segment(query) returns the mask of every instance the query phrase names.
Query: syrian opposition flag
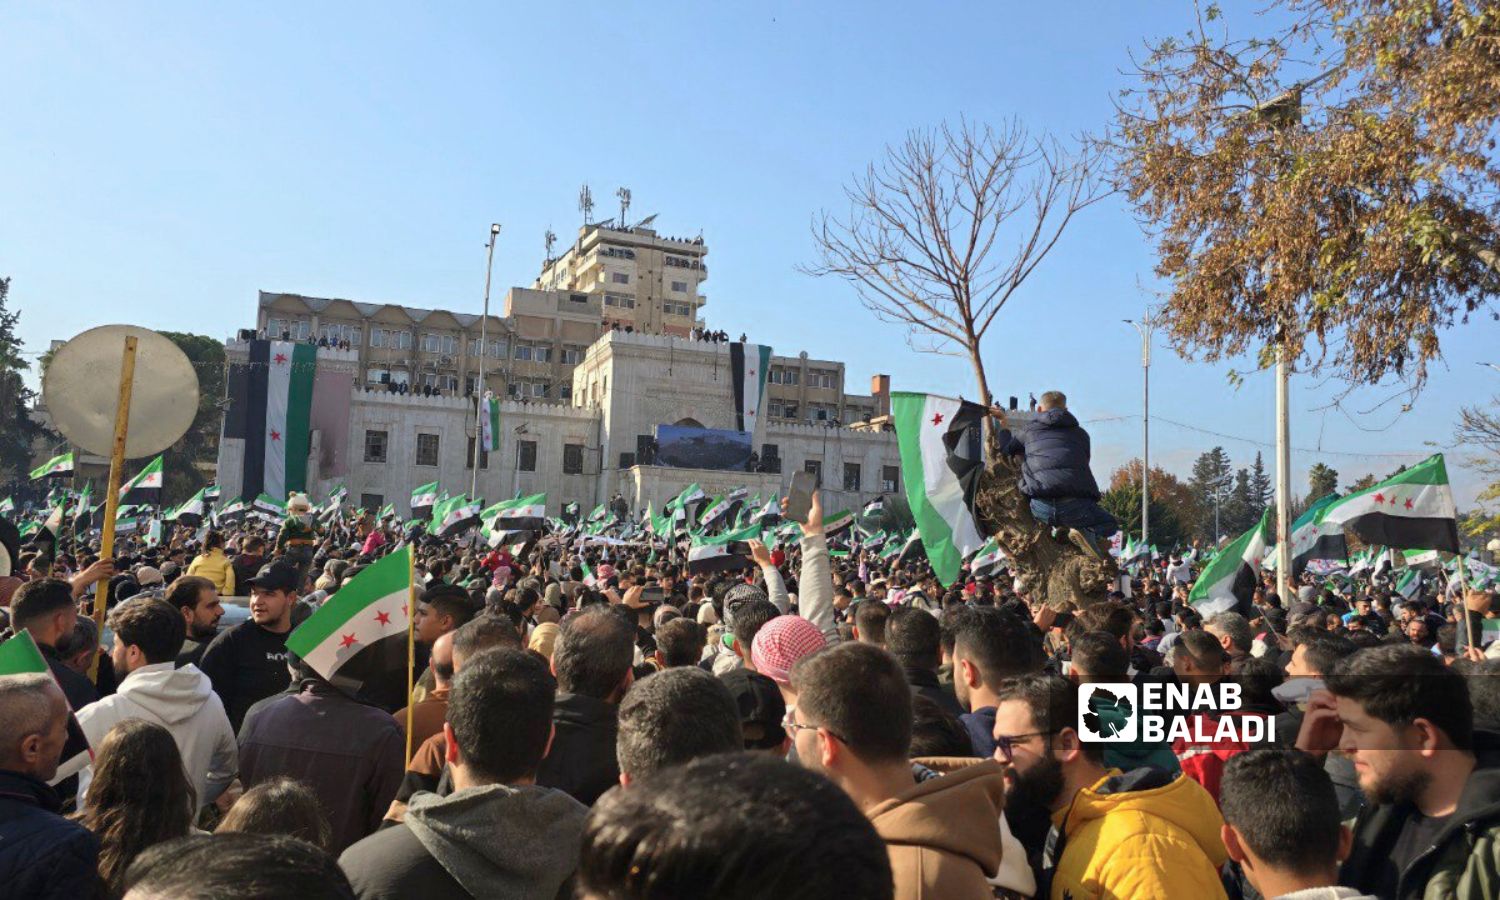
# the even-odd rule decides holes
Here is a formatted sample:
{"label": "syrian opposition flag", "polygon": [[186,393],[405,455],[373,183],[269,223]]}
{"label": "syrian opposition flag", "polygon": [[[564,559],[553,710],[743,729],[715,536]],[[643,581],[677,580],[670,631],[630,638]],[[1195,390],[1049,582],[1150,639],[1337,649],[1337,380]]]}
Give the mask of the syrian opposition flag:
{"label": "syrian opposition flag", "polygon": [[1397,579],[1393,589],[1400,595],[1409,600],[1419,595],[1423,585],[1423,575],[1420,569],[1412,568],[1404,571],[1402,575]]}
{"label": "syrian opposition flag", "polygon": [[166,521],[172,521],[191,527],[196,527],[201,524],[206,514],[208,503],[206,496],[207,489],[205,487],[179,506],[167,512],[164,517]]}
{"label": "syrian opposition flag", "polygon": [[[11,675],[34,674],[53,676],[42,654],[29,631],[23,630],[0,645],[0,677]],[[74,711],[70,709],[67,727],[67,735],[56,774],[48,783],[54,786],[81,771],[92,763],[93,755],[85,734],[75,718]]]}
{"label": "syrian opposition flag", "polygon": [[0,514],[5,514],[13,512],[15,507],[14,500],[10,497],[6,497],[0,500]]}
{"label": "syrian opposition flag", "polygon": [[1417,465],[1369,488],[1352,494],[1325,507],[1316,518],[1317,527],[1324,531],[1349,530],[1367,544],[1403,549],[1417,548],[1459,552],[1455,504],[1442,454],[1436,454]]}
{"label": "syrian opposition flag", "polygon": [[718,527],[726,520],[732,503],[726,498],[711,501],[700,520],[701,529],[707,530]]}
{"label": "syrian opposition flag", "polygon": [[736,342],[730,344],[731,368],[731,379],[735,409],[735,429],[744,432],[754,432],[770,365],[771,346]]}
{"label": "syrian opposition flag", "polygon": [[779,495],[774,494],[749,517],[750,523],[756,525],[773,522],[781,517]]}
{"label": "syrian opposition flag", "polygon": [[120,488],[119,499],[122,503],[157,505],[160,501],[163,484],[163,457],[159,455],[136,475]]}
{"label": "syrian opposition flag", "polygon": [[498,531],[542,531],[546,524],[546,492],[501,502],[493,507],[498,513],[495,526]]}
{"label": "syrian opposition flag", "polygon": [[362,570],[289,635],[285,645],[328,681],[354,695],[365,683],[400,671],[407,663],[412,586],[412,550],[408,543]]}
{"label": "syrian opposition flag", "polygon": [[461,494],[434,505],[429,532],[440,537],[446,538],[456,536],[479,523],[482,506],[481,501],[468,499],[465,495]]}
{"label": "syrian opposition flag", "polygon": [[1202,616],[1207,617],[1226,611],[1247,612],[1251,607],[1260,565],[1270,545],[1271,530],[1270,523],[1271,510],[1267,509],[1263,514],[1259,524],[1230,543],[1203,570],[1189,593],[1188,603]]}
{"label": "syrian opposition flag", "polygon": [[86,482],[84,487],[75,505],[71,519],[75,532],[81,530],[87,530],[92,523],[92,482]]}
{"label": "syrian opposition flag", "polygon": [[711,541],[695,542],[690,546],[688,556],[688,570],[690,574],[704,574],[753,567],[748,541],[759,538],[761,533],[760,527],[752,526],[715,537]]}
{"label": "syrian opposition flag", "polygon": [[862,515],[866,517],[882,513],[884,508],[883,505],[884,496],[879,496],[867,503],[863,509]]}
{"label": "syrian opposition flag", "polygon": [[486,452],[495,452],[500,449],[499,406],[499,399],[491,392],[487,391],[481,401],[480,416],[480,448]]}
{"label": "syrian opposition flag", "polygon": [[1342,560],[1348,556],[1347,544],[1342,528],[1318,528],[1317,518],[1324,510],[1338,501],[1339,496],[1335,493],[1317,500],[1300,516],[1294,521],[1290,537],[1293,560],[1293,577],[1299,577],[1313,560]]}
{"label": "syrian opposition flag", "polygon": [[71,475],[74,470],[74,453],[71,451],[54,457],[30,472],[30,479],[35,480],[49,477]]}
{"label": "syrian opposition flag", "polygon": [[976,576],[990,575],[999,569],[1006,559],[1005,554],[1000,549],[996,540],[992,536],[972,559],[969,565],[971,575]]}
{"label": "syrian opposition flag", "polygon": [[419,518],[418,509],[430,509],[437,504],[440,487],[440,483],[436,481],[418,487],[413,490],[410,500],[410,506],[414,518]]}
{"label": "syrian opposition flag", "polygon": [[892,413],[897,433],[904,482],[909,503],[935,576],[945,586],[951,585],[958,576],[963,558],[978,550],[985,542],[973,515],[973,500],[983,463],[981,432],[986,410],[978,404],[922,393],[892,392]]}
{"label": "syrian opposition flag", "polygon": [[842,510],[825,517],[823,524],[825,535],[831,537],[842,533],[855,524],[855,516],[850,510]]}
{"label": "syrian opposition flag", "polygon": [[592,569],[585,560],[581,565],[583,584],[591,588],[596,586],[598,582],[593,569]]}
{"label": "syrian opposition flag", "polygon": [[247,363],[231,365],[229,377],[230,408],[225,418],[225,437],[244,439],[244,454],[241,493],[246,499],[262,493],[281,498],[307,489],[307,467],[310,445],[310,415],[316,364],[316,347],[303,342],[251,340]]}

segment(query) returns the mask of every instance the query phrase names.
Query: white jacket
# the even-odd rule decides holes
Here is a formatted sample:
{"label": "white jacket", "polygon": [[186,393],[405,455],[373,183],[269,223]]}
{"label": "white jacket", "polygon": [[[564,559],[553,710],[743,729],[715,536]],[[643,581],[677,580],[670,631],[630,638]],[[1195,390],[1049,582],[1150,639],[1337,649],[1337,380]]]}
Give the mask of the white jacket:
{"label": "white jacket", "polygon": [[[177,670],[172,662],[145,665],[131,672],[119,685],[116,693],[83,707],[76,715],[91,747],[97,749],[110,729],[125,719],[138,718],[164,726],[172,735],[178,747],[189,780],[195,789],[198,806],[206,805],[218,797],[234,778],[239,767],[236,738],[218,695],[213,692],[209,678],[191,663]],[[94,772],[91,765],[80,774],[78,800],[81,809]]]}

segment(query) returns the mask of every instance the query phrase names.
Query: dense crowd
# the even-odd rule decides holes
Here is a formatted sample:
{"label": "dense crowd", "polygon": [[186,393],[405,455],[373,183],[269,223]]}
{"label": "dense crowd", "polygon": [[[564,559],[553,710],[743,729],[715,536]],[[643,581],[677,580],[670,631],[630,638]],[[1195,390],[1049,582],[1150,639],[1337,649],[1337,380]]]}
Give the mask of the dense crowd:
{"label": "dense crowd", "polygon": [[[1372,581],[1328,583],[1304,574],[1293,596],[1279,598],[1268,580],[1247,610],[1202,617],[1186,602],[1194,567],[1179,556],[1150,563],[1106,600],[1071,614],[1053,611],[1000,569],[941,586],[918,554],[887,558],[857,548],[831,553],[817,502],[787,547],[753,543],[742,568],[694,571],[678,547],[537,535],[514,549],[436,537],[367,516],[317,528],[180,529],[154,548],[130,537],[114,560],[98,560],[85,544],[23,556],[0,590],[7,627],[35,639],[53,674],[0,676],[0,897],[524,897],[671,898],[1500,897],[1500,664],[1482,648],[1492,596],[1434,580],[1432,594],[1403,597]],[[419,589],[415,666],[351,688],[330,682],[285,647],[289,633],[385,552],[412,545]],[[1131,712],[1079,686],[1177,684],[1225,701],[1178,712],[1195,723],[1183,738],[1100,743],[1080,731],[1080,714],[1120,723]],[[88,765],[53,786],[70,737],[70,709],[94,753]],[[1264,718],[1275,737],[1259,743],[1224,736],[1219,721]],[[247,594],[249,618],[223,628],[224,597]],[[100,582],[110,611],[102,637],[87,612]]]}

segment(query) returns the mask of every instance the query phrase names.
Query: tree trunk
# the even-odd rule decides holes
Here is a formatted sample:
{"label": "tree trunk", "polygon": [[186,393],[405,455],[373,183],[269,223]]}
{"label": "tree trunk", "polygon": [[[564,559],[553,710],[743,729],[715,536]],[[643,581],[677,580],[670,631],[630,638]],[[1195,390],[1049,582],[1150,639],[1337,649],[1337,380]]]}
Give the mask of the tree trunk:
{"label": "tree trunk", "polygon": [[1022,583],[1022,592],[1031,600],[1041,599],[1051,608],[1059,612],[1082,609],[1104,600],[1118,578],[1118,568],[1113,558],[1098,560],[1080,550],[1064,534],[1061,540],[1052,537],[1050,528],[1034,520],[1027,500],[1019,489],[1020,464],[1016,458],[1003,456],[999,451],[998,437],[991,433],[987,448],[988,463],[981,477],[975,504],[981,525],[1011,560],[1013,571]]}

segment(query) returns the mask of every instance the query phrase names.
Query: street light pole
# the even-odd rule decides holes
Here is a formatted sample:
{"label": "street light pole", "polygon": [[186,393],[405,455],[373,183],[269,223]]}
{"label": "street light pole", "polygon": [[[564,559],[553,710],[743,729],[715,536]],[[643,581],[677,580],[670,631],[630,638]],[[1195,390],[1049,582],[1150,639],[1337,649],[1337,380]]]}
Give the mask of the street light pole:
{"label": "street light pole", "polygon": [[1150,468],[1149,445],[1149,370],[1151,359],[1151,339],[1156,322],[1148,308],[1145,316],[1139,321],[1128,319],[1124,320],[1135,327],[1140,334],[1142,341],[1143,391],[1143,460],[1142,483],[1142,508],[1141,513],[1142,545],[1149,546],[1149,472]]}
{"label": "street light pole", "polygon": [[483,435],[484,395],[484,363],[487,350],[487,324],[491,284],[494,249],[501,227],[498,223],[492,223],[487,248],[487,267],[481,323],[480,348],[477,379],[475,387],[475,432],[473,450],[471,458],[472,470],[470,500],[477,498],[477,482],[483,450],[481,444]]}
{"label": "street light pole", "polygon": [[1278,349],[1276,374],[1277,460],[1276,504],[1277,508],[1277,592],[1283,604],[1289,604],[1288,588],[1292,564],[1292,549],[1290,539],[1290,453],[1289,420],[1289,374],[1290,364],[1285,346]]}

